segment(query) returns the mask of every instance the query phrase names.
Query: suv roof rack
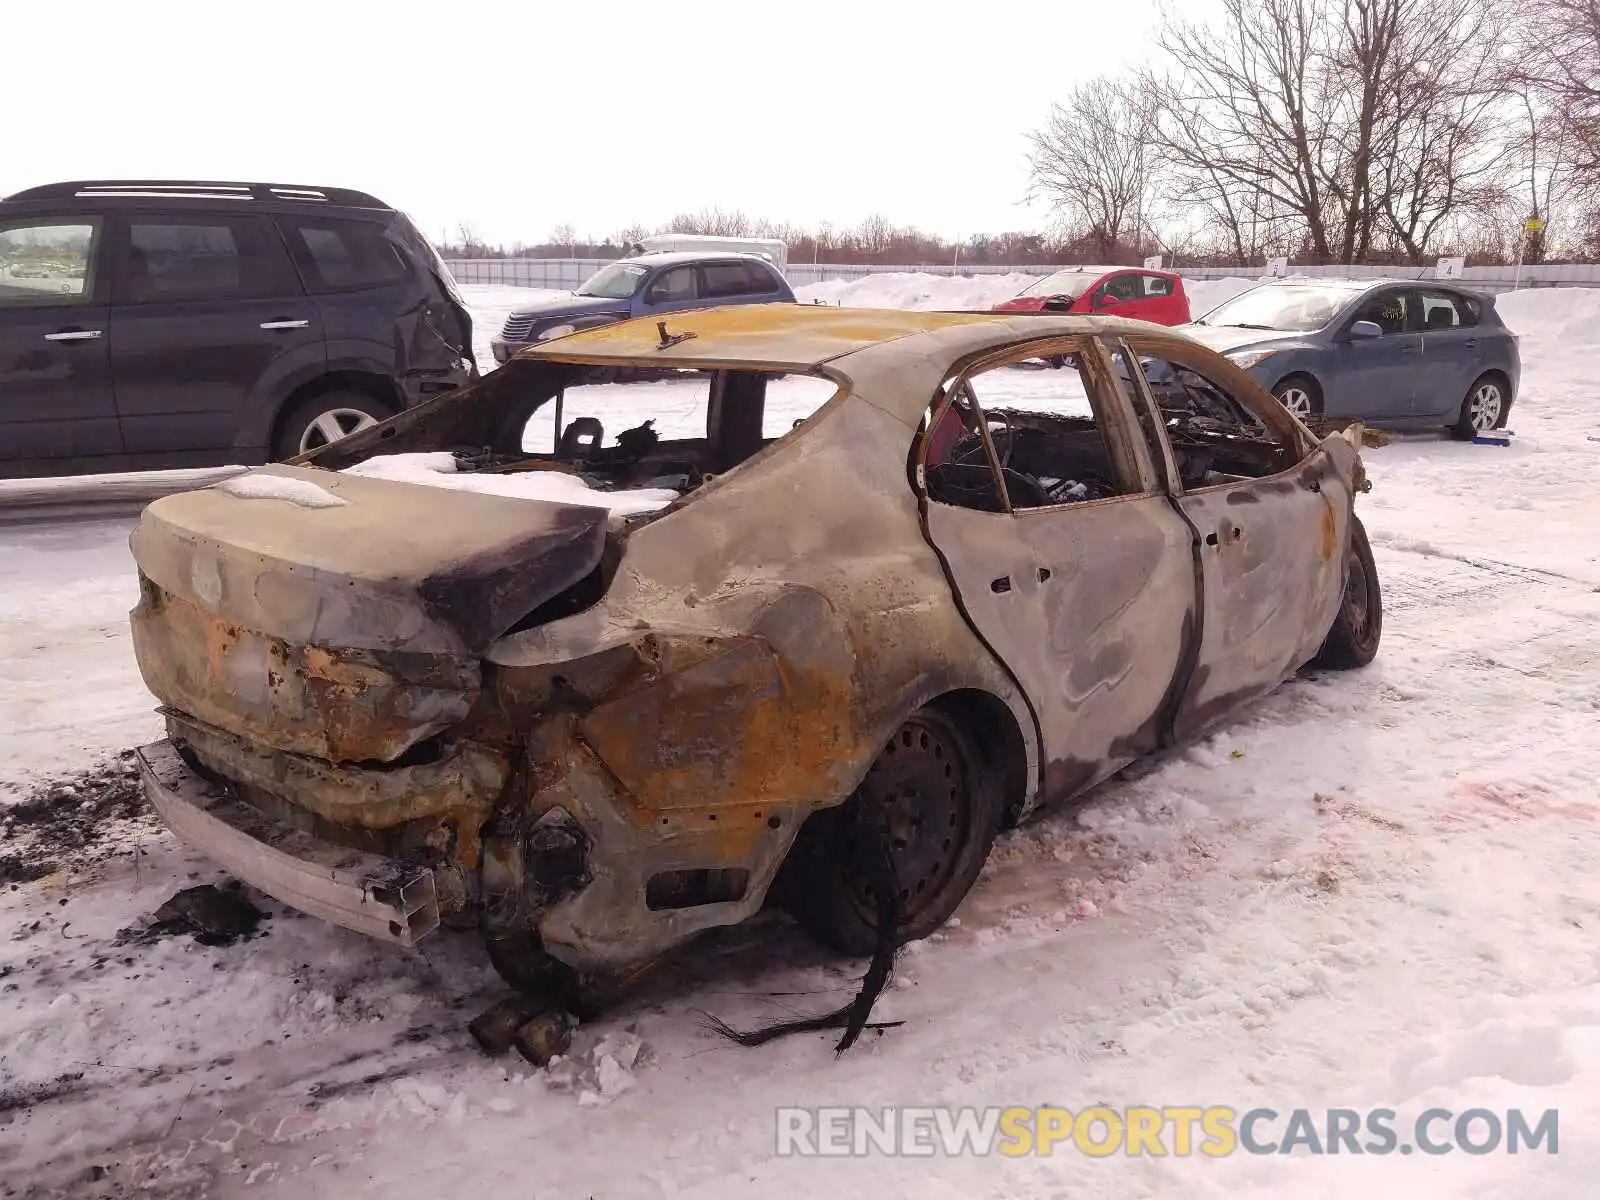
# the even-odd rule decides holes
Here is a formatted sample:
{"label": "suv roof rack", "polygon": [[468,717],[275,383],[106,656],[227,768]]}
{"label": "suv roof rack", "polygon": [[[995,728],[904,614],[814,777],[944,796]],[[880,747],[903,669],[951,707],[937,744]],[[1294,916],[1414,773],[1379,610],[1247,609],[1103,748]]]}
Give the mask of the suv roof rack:
{"label": "suv roof rack", "polygon": [[32,188],[6,197],[8,201],[56,200],[82,198],[147,197],[174,199],[229,199],[303,203],[330,204],[348,207],[385,209],[389,207],[371,195],[353,189],[330,187],[262,183],[166,180],[84,180],[55,183]]}

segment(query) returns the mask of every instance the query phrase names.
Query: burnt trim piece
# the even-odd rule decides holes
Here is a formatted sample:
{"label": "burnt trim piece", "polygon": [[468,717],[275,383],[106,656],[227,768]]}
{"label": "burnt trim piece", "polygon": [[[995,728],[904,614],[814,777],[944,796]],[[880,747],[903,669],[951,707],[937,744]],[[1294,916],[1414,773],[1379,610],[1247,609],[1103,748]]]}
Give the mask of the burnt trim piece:
{"label": "burnt trim piece", "polygon": [[441,924],[433,870],[324,842],[309,833],[283,825],[190,768],[172,741],[165,740],[141,747],[136,753],[144,792],[173,833],[238,878],[290,906],[343,927],[392,944],[410,947]]}

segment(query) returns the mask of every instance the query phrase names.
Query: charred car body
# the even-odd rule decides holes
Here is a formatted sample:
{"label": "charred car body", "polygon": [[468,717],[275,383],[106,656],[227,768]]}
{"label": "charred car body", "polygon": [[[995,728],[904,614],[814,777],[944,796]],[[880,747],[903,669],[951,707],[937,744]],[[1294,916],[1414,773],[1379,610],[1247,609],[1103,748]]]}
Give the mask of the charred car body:
{"label": "charred car body", "polygon": [[[1365,487],[1356,434],[1318,440],[1243,372],[1182,336],[1133,320],[766,306],[617,324],[532,347],[480,382],[288,463],[150,505],[131,539],[143,593],[132,619],[140,667],[167,715],[169,738],[141,750],[147,792],[174,829],[245,880],[308,912],[406,946],[441,923],[480,926],[498,967],[513,980],[613,981],[693,935],[780,901],[824,941],[857,954],[874,946],[873,883],[861,856],[868,829],[892,848],[904,937],[941,925],[975,880],[997,831],[1044,803],[1075,795],[1144,753],[1204,729],[1313,661],[1359,667],[1375,654],[1382,621],[1377,579],[1352,500]],[[557,454],[530,456],[521,443],[527,420],[596,366],[699,369],[712,379],[704,437],[670,442],[647,432],[612,447],[561,437]],[[346,471],[378,455],[452,450],[461,471],[578,473],[602,491],[673,481],[680,498],[649,514],[429,488]],[[982,405],[978,391],[992,369],[1042,355],[1067,355],[1084,382],[1088,413],[1065,417]],[[809,372],[837,385],[831,400],[778,439],[761,430],[768,381]],[[1155,355],[1178,370],[1157,398],[1138,365]]]}

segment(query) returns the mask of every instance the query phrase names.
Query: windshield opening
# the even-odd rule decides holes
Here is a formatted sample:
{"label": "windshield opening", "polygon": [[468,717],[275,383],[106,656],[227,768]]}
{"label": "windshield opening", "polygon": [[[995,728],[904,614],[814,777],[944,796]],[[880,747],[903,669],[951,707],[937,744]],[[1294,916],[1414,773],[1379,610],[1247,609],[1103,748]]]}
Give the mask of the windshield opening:
{"label": "windshield opening", "polygon": [[1322,329],[1355,293],[1349,288],[1312,283],[1261,285],[1223,303],[1200,319],[1198,324],[1291,332],[1308,332]]}
{"label": "windshield opening", "polygon": [[575,294],[579,296],[623,299],[630,298],[638,289],[647,271],[646,267],[623,263],[613,263],[599,271],[577,289]]}
{"label": "windshield opening", "polygon": [[1042,295],[1046,296],[1061,295],[1076,297],[1080,295],[1102,276],[1096,273],[1080,271],[1060,271],[1038,281],[1024,290],[1020,295]]}

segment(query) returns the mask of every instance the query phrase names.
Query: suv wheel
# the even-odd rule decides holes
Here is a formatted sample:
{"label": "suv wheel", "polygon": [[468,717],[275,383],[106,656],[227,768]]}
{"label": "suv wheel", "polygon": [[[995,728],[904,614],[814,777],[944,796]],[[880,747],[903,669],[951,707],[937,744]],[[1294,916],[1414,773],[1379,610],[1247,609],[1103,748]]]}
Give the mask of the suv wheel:
{"label": "suv wheel", "polygon": [[363,393],[348,391],[329,391],[313,396],[296,407],[283,422],[274,449],[274,460],[283,460],[314,450],[393,416],[392,407]]}

